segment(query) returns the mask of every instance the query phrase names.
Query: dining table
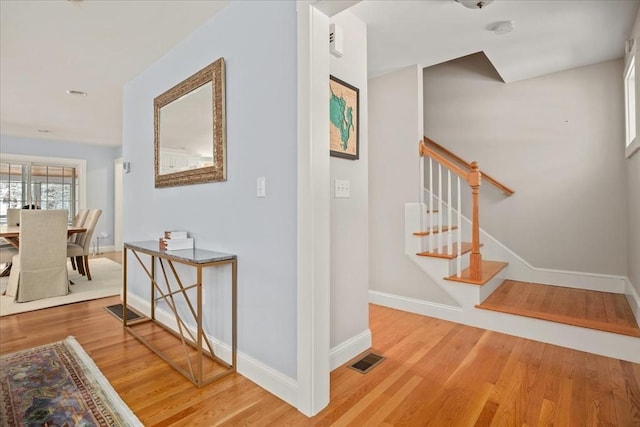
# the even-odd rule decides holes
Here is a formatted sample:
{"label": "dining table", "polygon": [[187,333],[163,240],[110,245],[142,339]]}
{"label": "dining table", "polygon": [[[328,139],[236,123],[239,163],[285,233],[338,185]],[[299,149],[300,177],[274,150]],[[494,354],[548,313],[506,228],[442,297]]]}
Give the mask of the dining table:
{"label": "dining table", "polygon": [[[4,239],[13,247],[19,250],[20,225],[14,225],[0,224],[0,238]],[[69,225],[67,229],[67,236],[69,237],[73,235],[73,234],[87,232],[86,228]],[[8,275],[11,267],[11,263],[8,263],[0,273],[0,277],[4,277]]]}
{"label": "dining table", "polygon": [[[19,244],[20,226],[14,225],[0,224],[0,238],[4,238],[8,243],[17,249],[19,248]],[[85,232],[87,231],[86,228],[69,225],[67,229],[67,233],[68,237],[72,236],[73,234]]]}

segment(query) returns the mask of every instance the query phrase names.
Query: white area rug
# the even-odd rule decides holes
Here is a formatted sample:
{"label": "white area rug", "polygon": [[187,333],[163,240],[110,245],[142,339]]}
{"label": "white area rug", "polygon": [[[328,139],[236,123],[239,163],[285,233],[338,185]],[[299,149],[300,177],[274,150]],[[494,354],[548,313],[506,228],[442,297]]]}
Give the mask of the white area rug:
{"label": "white area rug", "polygon": [[[65,296],[55,297],[22,303],[17,303],[13,301],[13,297],[5,296],[0,296],[0,317],[13,314],[68,304],[83,301],[118,295],[121,293],[122,285],[122,266],[114,261],[104,258],[89,259],[92,280],[88,281],[85,276],[79,274],[71,268],[71,264],[68,264],[69,278],[74,284],[70,286],[70,293]],[[3,292],[7,288],[8,277],[4,277],[0,279],[0,288]]]}

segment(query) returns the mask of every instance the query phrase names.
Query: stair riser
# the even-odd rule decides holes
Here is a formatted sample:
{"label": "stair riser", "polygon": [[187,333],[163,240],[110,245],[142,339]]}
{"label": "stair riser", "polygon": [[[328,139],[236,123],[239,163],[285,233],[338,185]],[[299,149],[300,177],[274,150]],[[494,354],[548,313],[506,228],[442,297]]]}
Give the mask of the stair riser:
{"label": "stair riser", "polygon": [[636,363],[640,363],[640,353],[638,349],[638,338],[559,323],[475,308],[469,310],[465,309],[463,313],[463,323],[473,326],[556,345]]}
{"label": "stair riser", "polygon": [[487,297],[497,289],[508,276],[509,266],[503,269],[487,283],[480,287],[479,300],[478,304],[482,303]]}
{"label": "stair riser", "polygon": [[485,284],[481,286],[451,281],[447,282],[447,285],[450,292],[461,304],[465,310],[472,309],[483,301],[504,281],[507,274],[508,267],[507,267]]}
{"label": "stair riser", "polygon": [[449,241],[449,235],[451,235],[452,243],[456,243],[457,235],[455,234],[455,230],[441,233],[435,233],[431,236],[416,236],[417,239],[420,239],[419,248],[419,252],[429,251],[430,247],[429,241],[433,238],[432,245],[433,250],[438,246],[439,242],[439,236],[441,236],[441,242],[443,246],[447,246]]}
{"label": "stair riser", "polygon": [[[435,227],[439,226],[440,224],[439,219],[440,221],[440,219],[437,213],[435,214],[426,213],[423,218],[423,222],[422,224],[425,230],[426,229],[431,225]],[[447,221],[448,221],[446,214],[443,214],[442,219],[442,225],[448,225]],[[432,218],[433,223],[431,224],[430,222]]]}
{"label": "stair riser", "polygon": [[[448,273],[447,277],[453,275],[457,273],[457,259],[453,258],[455,259],[449,260]],[[469,267],[470,265],[470,258],[469,254],[471,253],[465,253],[467,254],[463,254],[460,258],[461,262],[461,270],[463,270]]]}

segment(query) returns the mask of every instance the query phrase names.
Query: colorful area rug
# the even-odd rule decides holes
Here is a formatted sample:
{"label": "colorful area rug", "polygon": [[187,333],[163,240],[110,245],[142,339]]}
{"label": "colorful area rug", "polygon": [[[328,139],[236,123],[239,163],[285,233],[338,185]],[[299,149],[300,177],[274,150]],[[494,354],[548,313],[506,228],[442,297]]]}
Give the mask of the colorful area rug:
{"label": "colorful area rug", "polygon": [[72,336],[62,341],[33,348],[6,355],[0,356],[0,419],[5,426],[142,426],[139,420],[120,398],[92,360]]}

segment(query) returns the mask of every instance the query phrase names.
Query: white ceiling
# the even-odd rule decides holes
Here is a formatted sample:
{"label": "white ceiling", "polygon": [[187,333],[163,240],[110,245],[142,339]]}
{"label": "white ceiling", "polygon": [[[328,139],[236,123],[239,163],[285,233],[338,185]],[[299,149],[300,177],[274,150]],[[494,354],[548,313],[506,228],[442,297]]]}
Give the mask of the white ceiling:
{"label": "white ceiling", "polygon": [[[28,1],[0,0],[0,133],[42,139],[54,139],[117,146],[121,144],[122,120],[122,89],[124,85],[226,5],[227,1],[159,0],[104,1],[96,0],[74,1],[58,0]],[[504,80],[509,82],[622,57],[624,52],[624,42],[630,33],[640,2],[636,0],[497,0],[480,10],[467,9],[451,0],[363,0],[349,10],[368,24],[369,77],[375,77],[413,64],[432,65],[483,50]],[[488,30],[496,21],[513,20],[516,28],[512,33],[499,36]],[[65,93],[69,89],[85,91],[89,96],[72,96]],[[44,128],[51,133],[39,133]]]}
{"label": "white ceiling", "polygon": [[[430,66],[483,50],[505,82],[510,82],[623,57],[625,40],[629,37],[640,1],[633,0],[496,0],[482,9],[469,9],[451,0],[407,1],[390,1],[364,0],[349,9],[367,24],[369,51],[369,77],[375,77],[414,64]],[[514,20],[515,29],[510,34],[498,35],[489,30],[496,22]]]}
{"label": "white ceiling", "polygon": [[[122,125],[122,87],[206,21],[225,5],[227,1],[182,1],[160,0],[122,1],[114,0],[78,1],[52,0],[34,1],[0,0],[0,133],[9,135],[80,142],[116,146],[121,145]],[[86,97],[68,95],[66,90],[79,90],[89,93]],[[51,133],[38,133],[47,129]]]}

